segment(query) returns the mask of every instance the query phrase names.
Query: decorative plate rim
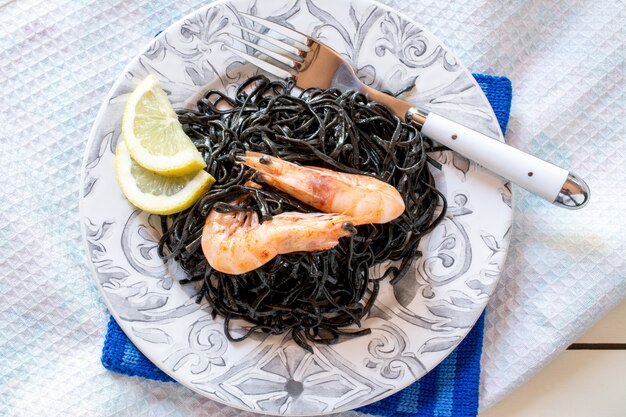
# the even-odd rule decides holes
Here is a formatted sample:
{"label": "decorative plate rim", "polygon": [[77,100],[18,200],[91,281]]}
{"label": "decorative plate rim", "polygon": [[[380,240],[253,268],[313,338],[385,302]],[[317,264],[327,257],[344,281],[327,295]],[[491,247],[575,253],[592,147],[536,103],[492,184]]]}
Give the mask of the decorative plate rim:
{"label": "decorative plate rim", "polygon": [[[99,291],[110,313],[120,325],[123,331],[139,350],[144,355],[165,373],[178,382],[197,393],[221,404],[245,411],[281,416],[287,415],[298,416],[311,414],[291,413],[277,413],[252,409],[241,404],[236,404],[222,399],[214,395],[210,395],[185,381],[180,381],[175,373],[165,366],[161,366],[160,358],[154,357],[153,352],[141,343],[136,343],[136,338],[124,324],[122,319],[98,280],[98,272],[91,257],[87,234],[85,199],[84,190],[89,160],[89,152],[95,142],[98,132],[98,128],[102,123],[115,92],[124,81],[124,75],[137,65],[144,54],[157,42],[166,36],[169,29],[181,26],[186,20],[205,12],[215,7],[233,2],[232,0],[218,0],[191,11],[171,24],[137,51],[136,55],[127,63],[107,93],[100,107],[90,130],[81,166],[79,204],[79,213],[81,232],[81,238],[86,251],[88,264]],[[404,21],[411,23],[433,39],[437,40],[446,52],[454,56],[462,71],[478,86],[471,73],[465,66],[460,63],[452,51],[437,37],[413,19],[402,15],[391,7],[374,0],[345,0],[345,3],[368,3],[384,11],[398,16]],[[468,334],[479,318],[493,293],[493,287],[487,295],[471,325],[464,330],[462,336],[445,351],[426,372],[429,372],[448,356]],[[420,379],[423,375],[414,380],[385,392],[383,397],[375,397],[361,403],[357,407],[361,407],[380,400],[405,388],[412,383]],[[497,120],[494,112],[483,91],[479,88],[481,98],[486,106],[493,120]],[[510,241],[510,234],[506,234],[500,242],[504,255],[506,255]],[[332,414],[347,411],[356,407],[334,409],[323,414]],[[511,227],[513,219],[513,211],[509,210],[505,226]],[[498,140],[505,141],[502,132],[497,128]],[[497,265],[501,269],[507,256],[503,256]],[[495,280],[494,286],[500,279],[500,270]]]}

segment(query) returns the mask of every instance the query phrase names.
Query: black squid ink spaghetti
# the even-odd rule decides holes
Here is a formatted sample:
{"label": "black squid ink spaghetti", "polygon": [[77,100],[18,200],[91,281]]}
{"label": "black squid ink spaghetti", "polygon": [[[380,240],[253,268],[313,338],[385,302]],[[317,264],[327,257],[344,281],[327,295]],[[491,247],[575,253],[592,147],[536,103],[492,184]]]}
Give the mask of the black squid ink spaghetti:
{"label": "black squid ink spaghetti", "polygon": [[[435,185],[427,164],[439,165],[427,156],[434,146],[412,126],[403,122],[382,105],[368,100],[362,93],[333,90],[309,89],[296,94],[290,81],[271,81],[259,75],[241,84],[233,99],[216,90],[207,91],[197,103],[197,110],[179,111],[179,121],[206,161],[208,171],[216,180],[214,186],[187,211],[160,217],[164,233],[159,243],[159,254],[164,258],[177,260],[190,278],[186,282],[201,282],[198,302],[204,299],[210,304],[213,317],[223,316],[225,335],[232,341],[244,339],[257,331],[273,334],[289,333],[297,344],[311,352],[310,342],[328,344],[370,332],[360,327],[361,320],[371,308],[378,293],[380,280],[390,279],[392,284],[403,278],[417,255],[419,239],[433,229],[445,214],[445,200]],[[229,275],[213,269],[203,256],[200,241],[205,220],[210,211],[256,211],[262,222],[286,211],[311,212],[315,210],[294,198],[265,184],[260,189],[246,185],[256,172],[236,162],[236,156],[246,151],[254,151],[272,155],[297,164],[317,166],[343,172],[373,176],[394,186],[403,197],[406,209],[402,215],[389,223],[358,226],[356,234],[341,239],[337,246],[326,251],[292,253],[280,255],[256,270],[240,275]],[[241,318],[252,325],[245,333],[234,335],[232,322]],[[381,274],[371,275],[371,268],[378,264]],[[440,202],[444,209],[436,215]]]}

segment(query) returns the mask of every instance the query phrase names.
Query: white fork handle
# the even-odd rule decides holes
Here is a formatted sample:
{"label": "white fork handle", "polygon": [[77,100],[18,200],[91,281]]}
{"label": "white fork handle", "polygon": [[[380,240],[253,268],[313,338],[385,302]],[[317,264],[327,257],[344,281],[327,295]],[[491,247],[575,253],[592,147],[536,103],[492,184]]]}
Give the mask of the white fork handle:
{"label": "white fork handle", "polygon": [[493,172],[556,205],[571,209],[578,209],[586,204],[590,195],[588,186],[580,178],[566,170],[466,127],[434,113],[421,113],[413,117],[414,121],[421,126],[421,132],[425,135],[488,169]]}

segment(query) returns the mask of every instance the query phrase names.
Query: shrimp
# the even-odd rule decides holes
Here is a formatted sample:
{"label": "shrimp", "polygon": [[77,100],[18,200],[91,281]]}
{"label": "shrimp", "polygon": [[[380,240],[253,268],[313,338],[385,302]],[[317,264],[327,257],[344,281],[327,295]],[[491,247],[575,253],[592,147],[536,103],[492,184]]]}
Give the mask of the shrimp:
{"label": "shrimp", "polygon": [[264,182],[315,208],[327,213],[338,213],[358,217],[361,222],[353,224],[386,223],[400,216],[405,210],[404,200],[396,188],[380,180],[369,176],[344,173],[322,168],[309,166],[300,166],[278,158],[260,153],[247,151],[245,155],[238,158],[239,162],[258,171],[257,176]]}
{"label": "shrimp", "polygon": [[341,237],[350,236],[356,231],[354,224],[362,219],[339,214],[285,212],[274,216],[260,224],[257,212],[246,212],[242,211],[225,213],[212,210],[207,217],[201,239],[202,251],[210,266],[217,270],[228,274],[239,275],[253,270],[265,264],[280,254],[303,251],[314,251],[330,249],[338,244]]}

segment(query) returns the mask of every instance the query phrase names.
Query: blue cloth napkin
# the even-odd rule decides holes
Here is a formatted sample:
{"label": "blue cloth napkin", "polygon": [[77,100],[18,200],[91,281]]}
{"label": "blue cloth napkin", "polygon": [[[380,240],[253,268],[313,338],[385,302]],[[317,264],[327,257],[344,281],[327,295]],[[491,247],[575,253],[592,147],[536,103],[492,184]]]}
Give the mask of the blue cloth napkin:
{"label": "blue cloth napkin", "polygon": [[[380,401],[358,409],[358,411],[384,417],[473,417],[477,415],[479,392],[480,370],[480,360],[482,348],[484,312],[471,331],[453,352],[435,368],[418,381],[403,390]],[[173,382],[171,378],[149,361],[132,343],[123,332],[113,318],[110,317],[101,360],[105,368],[122,374],[147,378],[155,380]],[[473,74],[478,83],[485,93],[495,113],[503,132],[505,132],[509,117],[512,92],[511,83],[508,78],[479,74]]]}

